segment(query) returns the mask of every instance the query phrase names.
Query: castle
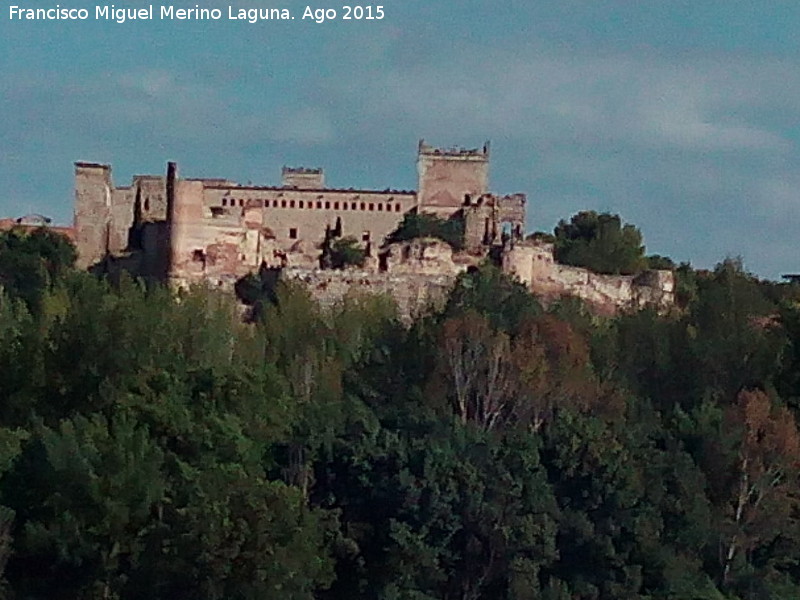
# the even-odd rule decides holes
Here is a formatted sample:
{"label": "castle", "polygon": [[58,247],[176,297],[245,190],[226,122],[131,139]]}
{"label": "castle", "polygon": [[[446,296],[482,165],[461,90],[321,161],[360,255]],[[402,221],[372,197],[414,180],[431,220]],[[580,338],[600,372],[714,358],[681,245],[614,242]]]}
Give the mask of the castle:
{"label": "castle", "polygon": [[[606,312],[653,303],[662,308],[671,304],[672,284],[671,273],[651,274],[644,278],[602,276],[554,263],[551,247],[523,239],[527,200],[525,194],[499,195],[489,193],[489,143],[478,149],[435,148],[420,140],[417,156],[418,185],[416,191],[327,188],[323,169],[283,168],[281,186],[241,185],[226,179],[181,179],[176,163],[169,163],[165,175],[137,175],[129,186],[115,187],[110,165],[84,162],[75,163],[75,206],[74,235],[80,267],[127,271],[180,286],[203,282],[226,287],[262,266],[281,268],[287,277],[303,282],[322,303],[335,302],[354,288],[390,293],[406,314],[443,296],[458,274],[491,255],[504,270],[547,299],[566,294],[580,296]],[[384,241],[408,213],[430,213],[441,218],[462,220],[464,231],[464,249],[456,254],[447,244],[433,240],[418,240],[387,246]],[[366,250],[367,262],[361,272],[321,270],[320,246],[335,229],[337,235],[354,238]]]}

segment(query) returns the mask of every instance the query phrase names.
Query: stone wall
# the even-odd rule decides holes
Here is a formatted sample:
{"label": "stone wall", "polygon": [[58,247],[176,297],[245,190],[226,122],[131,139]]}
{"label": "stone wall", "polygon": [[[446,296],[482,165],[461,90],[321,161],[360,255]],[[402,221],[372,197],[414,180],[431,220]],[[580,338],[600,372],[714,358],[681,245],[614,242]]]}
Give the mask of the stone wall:
{"label": "stone wall", "polygon": [[346,298],[357,294],[384,295],[390,297],[396,302],[401,318],[407,321],[428,310],[442,308],[457,277],[453,274],[417,274],[380,272],[361,270],[325,270],[291,267],[283,270],[281,277],[285,280],[298,282],[306,288],[320,305],[326,308],[332,307]]}
{"label": "stone wall", "polygon": [[467,251],[472,253],[484,251],[486,246],[502,245],[506,239],[521,240],[525,225],[526,207],[527,198],[525,194],[517,194],[502,196],[491,194],[484,194],[476,199],[468,198],[465,202],[462,211],[465,224],[464,246]]}
{"label": "stone wall", "polygon": [[[135,176],[130,187],[114,188],[110,166],[92,163],[75,163],[75,238],[81,267],[117,262],[120,268],[180,285],[203,281],[225,286],[262,265],[284,268],[287,276],[304,281],[322,302],[329,304],[345,296],[349,289],[390,294],[398,301],[402,313],[409,316],[431,300],[438,301],[459,274],[485,257],[502,255],[503,270],[526,284],[532,293],[547,301],[569,294],[584,299],[598,312],[610,314],[621,310],[652,305],[664,311],[673,303],[674,285],[672,272],[653,272],[634,277],[600,275],[555,263],[551,245],[521,241],[527,198],[522,194],[503,196],[488,194],[489,147],[472,150],[435,148],[420,142],[418,154],[419,191],[326,189],[322,169],[283,169],[283,186],[242,186],[225,179],[179,179],[175,163],[169,163],[167,176]],[[416,209],[448,217],[458,213],[465,221],[466,252],[455,255],[449,246],[437,240],[420,240],[383,247],[386,236],[401,222],[405,214]],[[372,250],[363,271],[319,271],[320,246],[327,229],[339,224],[343,237],[352,237]]]}
{"label": "stone wall", "polygon": [[508,274],[517,278],[546,303],[564,296],[574,296],[586,301],[599,314],[613,314],[622,310],[639,309],[650,306],[664,312],[674,304],[674,274],[670,271],[647,271],[635,276],[597,274],[582,268],[559,264],[553,258],[553,244],[530,241],[516,244],[505,252],[503,258],[503,270]]}
{"label": "stone wall", "polygon": [[489,152],[488,143],[481,149],[468,150],[457,148],[448,149],[431,147],[420,141],[418,152],[418,199],[420,210],[446,218],[461,209],[466,196],[476,198],[488,192],[489,180]]}
{"label": "stone wall", "polygon": [[78,255],[78,268],[86,268],[102,260],[107,253],[107,248],[111,216],[111,192],[113,188],[110,166],[101,164],[80,162],[75,164],[75,209],[74,216],[75,242]]}
{"label": "stone wall", "polygon": [[261,220],[271,231],[275,239],[285,248],[302,239],[315,245],[323,241],[326,227],[334,227],[338,218],[342,221],[343,235],[353,237],[360,242],[382,243],[384,239],[402,220],[404,214],[416,206],[414,192],[388,190],[384,191],[323,189],[315,190],[285,188],[205,185],[203,202],[210,212],[212,208],[239,214],[245,207],[258,208],[262,213]]}

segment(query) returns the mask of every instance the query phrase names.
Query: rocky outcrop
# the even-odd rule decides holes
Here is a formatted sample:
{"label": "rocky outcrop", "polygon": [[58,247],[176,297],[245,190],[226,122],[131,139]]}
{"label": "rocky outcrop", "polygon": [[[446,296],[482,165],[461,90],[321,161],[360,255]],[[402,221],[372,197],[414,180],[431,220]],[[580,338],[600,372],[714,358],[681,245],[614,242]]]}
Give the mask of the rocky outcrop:
{"label": "rocky outcrop", "polygon": [[583,268],[559,264],[553,258],[553,244],[532,241],[514,245],[503,253],[503,271],[518,278],[534,294],[547,303],[565,296],[573,296],[585,301],[599,314],[611,315],[626,310],[636,310],[651,306],[661,312],[667,311],[674,303],[674,274],[670,271],[646,271],[638,275],[604,275],[595,273]]}

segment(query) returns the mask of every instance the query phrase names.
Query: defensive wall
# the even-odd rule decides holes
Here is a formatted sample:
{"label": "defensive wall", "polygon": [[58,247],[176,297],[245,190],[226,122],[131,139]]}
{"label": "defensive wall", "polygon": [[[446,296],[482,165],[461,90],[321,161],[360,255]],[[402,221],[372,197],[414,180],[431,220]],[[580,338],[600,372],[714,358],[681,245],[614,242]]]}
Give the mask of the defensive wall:
{"label": "defensive wall", "polygon": [[560,264],[555,261],[553,244],[535,241],[527,241],[513,245],[503,253],[503,270],[523,283],[534,294],[546,303],[564,296],[573,296],[584,300],[597,312],[603,314],[613,314],[622,310],[636,310],[649,306],[665,312],[674,304],[674,274],[667,270],[650,270],[637,275],[605,275],[595,273],[583,268]]}
{"label": "defensive wall", "polygon": [[[321,305],[329,307],[353,294],[389,294],[397,303],[401,317],[408,319],[432,308],[441,308],[458,275],[481,263],[479,258],[468,253],[454,253],[448,244],[436,239],[420,239],[389,245],[385,251],[389,258],[378,265],[369,262],[366,269],[324,270],[314,268],[292,267],[283,270],[282,277],[302,284]],[[552,244],[525,242],[507,246],[502,253],[503,270],[522,283],[546,305],[564,297],[575,297],[583,300],[594,313],[605,315],[651,307],[661,312],[667,312],[674,304],[674,276],[670,270],[646,271],[635,276],[597,274],[583,268],[557,264],[554,260]]]}
{"label": "defensive wall", "polygon": [[[280,185],[243,185],[221,178],[180,178],[176,163],[169,163],[166,175],[136,175],[128,186],[115,187],[110,165],[85,162],[75,163],[75,239],[81,267],[105,270],[125,269],[136,275],[165,281],[177,286],[200,282],[229,287],[237,279],[264,266],[283,268],[285,276],[303,282],[324,305],[343,297],[350,288],[387,293],[396,299],[405,315],[416,313],[421,305],[441,298],[460,272],[490,256],[499,259],[503,270],[523,282],[535,294],[548,301],[566,294],[583,298],[600,313],[652,305],[665,310],[672,302],[672,273],[666,272],[631,277],[598,275],[582,269],[560,265],[553,260],[552,247],[523,241],[527,200],[525,194],[497,195],[489,192],[489,143],[478,149],[434,148],[421,141],[417,152],[418,190],[327,188],[322,168],[283,167]],[[415,244],[385,246],[386,238],[408,214],[418,212],[464,221],[464,251],[455,255],[448,246],[427,239]],[[321,269],[321,246],[333,230],[342,237],[351,237],[367,251],[366,267],[358,272]]]}

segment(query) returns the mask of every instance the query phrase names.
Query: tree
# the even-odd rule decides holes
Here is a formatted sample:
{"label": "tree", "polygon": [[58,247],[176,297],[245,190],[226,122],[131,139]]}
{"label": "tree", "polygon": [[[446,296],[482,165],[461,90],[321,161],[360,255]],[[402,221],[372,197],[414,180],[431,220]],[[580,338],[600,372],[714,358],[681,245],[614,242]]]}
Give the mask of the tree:
{"label": "tree", "polygon": [[784,407],[774,404],[765,393],[755,390],[743,390],[737,397],[736,403],[727,410],[724,425],[726,431],[731,437],[733,456],[724,504],[726,526],[723,531],[722,578],[724,583],[730,583],[736,559],[743,561],[755,548],[770,544],[786,532],[788,523],[797,517],[796,511],[800,508],[800,486],[797,481],[800,474],[800,439],[793,415]]}
{"label": "tree", "polygon": [[450,397],[453,413],[463,425],[470,421],[487,430],[500,426],[513,415],[512,406],[518,380],[514,371],[508,335],[502,332],[493,332],[486,318],[474,312],[468,312],[462,316],[446,320],[442,327],[438,368],[434,381],[440,380],[446,383],[443,395]]}
{"label": "tree", "polygon": [[396,229],[387,236],[386,244],[406,241],[421,238],[437,238],[446,242],[456,251],[462,250],[464,242],[464,225],[463,220],[457,218],[445,219],[426,213],[407,213]]}
{"label": "tree", "polygon": [[366,251],[360,247],[359,242],[353,237],[347,237],[343,238],[339,238],[332,242],[330,252],[330,262],[333,269],[343,269],[347,267],[363,267],[366,259]]}
{"label": "tree", "polygon": [[635,226],[628,224],[623,225],[619,216],[606,213],[599,214],[594,211],[585,211],[575,214],[568,223],[562,220],[555,229],[555,259],[561,263],[586,268],[598,273],[611,274],[635,274],[647,267],[641,233]]}
{"label": "tree", "polygon": [[75,248],[67,238],[43,227],[29,232],[17,229],[0,232],[0,284],[11,297],[23,299],[33,313],[38,311],[45,291],[66,272],[73,267],[77,256]]}
{"label": "tree", "polygon": [[516,331],[524,320],[542,313],[541,306],[535,297],[519,282],[512,279],[495,266],[486,263],[459,276],[445,306],[444,316],[457,316],[472,310],[488,318],[493,328],[502,330],[510,334]]}

